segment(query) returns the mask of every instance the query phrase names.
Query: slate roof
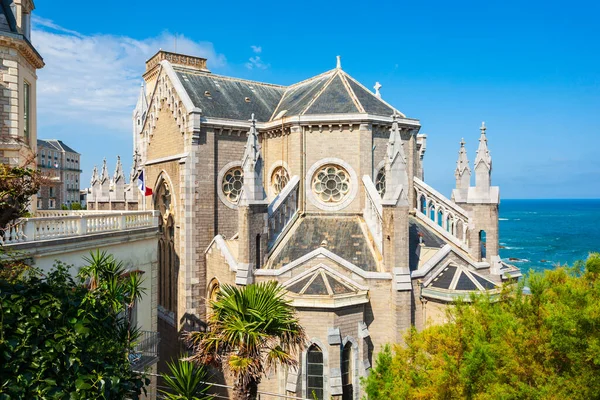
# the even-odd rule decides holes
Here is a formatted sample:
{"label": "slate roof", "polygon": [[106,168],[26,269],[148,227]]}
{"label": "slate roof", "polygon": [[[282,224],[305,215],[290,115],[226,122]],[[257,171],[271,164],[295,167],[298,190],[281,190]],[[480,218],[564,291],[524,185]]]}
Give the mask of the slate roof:
{"label": "slate roof", "polygon": [[470,271],[466,268],[462,266],[448,265],[448,266],[439,271],[436,275],[432,276],[431,280],[425,283],[425,288],[437,289],[441,289],[449,291],[459,292],[481,291],[498,289],[499,286],[486,278],[473,271]]}
{"label": "slate roof", "polygon": [[322,246],[339,256],[366,271],[376,271],[376,263],[369,244],[357,217],[330,217],[320,216],[312,217],[308,216],[302,219],[299,224],[284,243],[282,249],[274,256],[271,268],[277,269],[293,261]]}
{"label": "slate roof", "polygon": [[37,142],[37,147],[40,148],[49,148],[53,150],[59,151],[63,151],[72,153],[81,154],[76,151],[62,142],[61,140],[52,139],[46,140],[48,139],[38,139]]}
{"label": "slate roof", "polygon": [[418,269],[419,261],[418,253],[419,247],[419,237],[421,236],[425,247],[442,248],[446,243],[442,238],[430,230],[426,225],[421,222],[414,216],[409,216],[409,265],[411,271]]}
{"label": "slate roof", "polygon": [[240,120],[248,120],[253,112],[257,121],[266,122],[290,116],[328,114],[367,113],[382,116],[392,116],[394,109],[340,69],[331,70],[299,83],[287,87],[216,75],[210,73],[172,66],[185,90],[190,97],[194,106],[200,108],[203,116],[207,117]]}
{"label": "slate roof", "polygon": [[11,0],[0,0],[0,32],[19,33],[17,29],[16,22],[14,15],[10,6]]}
{"label": "slate roof", "polygon": [[315,77],[291,86],[287,88],[282,100],[273,113],[271,120],[277,119],[283,116],[327,114],[366,113],[383,116],[393,115],[394,109],[363,86],[341,69],[336,68]]}
{"label": "slate roof", "polygon": [[327,296],[344,295],[357,292],[356,289],[343,282],[338,278],[327,272],[322,270],[317,270],[317,271],[289,285],[286,285],[286,289],[291,292],[298,294],[311,295],[323,295]]}
{"label": "slate roof", "polygon": [[195,106],[202,110],[202,115],[207,117],[240,120],[248,120],[253,112],[257,121],[268,121],[274,109],[283,95],[284,87],[275,85],[266,84],[258,82],[232,78],[174,67],[179,79]]}

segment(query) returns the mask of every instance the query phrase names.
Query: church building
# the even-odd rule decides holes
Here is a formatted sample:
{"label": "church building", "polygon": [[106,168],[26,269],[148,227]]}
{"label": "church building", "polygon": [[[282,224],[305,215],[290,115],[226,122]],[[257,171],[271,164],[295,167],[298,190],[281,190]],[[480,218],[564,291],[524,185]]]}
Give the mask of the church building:
{"label": "church building", "polygon": [[367,374],[379,350],[387,343],[398,343],[411,325],[418,329],[445,320],[445,308],[455,300],[480,292],[498,293],[504,281],[520,277],[520,270],[503,262],[498,255],[498,225],[499,189],[491,183],[492,164],[485,124],[481,125],[474,165],[470,165],[464,141],[460,144],[455,172],[456,186],[449,199],[424,182],[423,162],[427,140],[417,119],[409,118],[382,98],[377,84],[373,93],[342,69],[339,57],[335,68],[293,85],[283,86],[211,74],[204,58],[160,51],[147,62],[143,85],[133,117],[135,159],[154,195],[138,199],[140,208],[160,210],[158,309],[162,361],[178,356],[177,334],[184,329],[202,328],[208,305],[223,284],[244,285],[275,279],[284,287],[309,338],[296,369],[279,369],[263,380],[258,390],[306,398],[360,399],[359,379]]}

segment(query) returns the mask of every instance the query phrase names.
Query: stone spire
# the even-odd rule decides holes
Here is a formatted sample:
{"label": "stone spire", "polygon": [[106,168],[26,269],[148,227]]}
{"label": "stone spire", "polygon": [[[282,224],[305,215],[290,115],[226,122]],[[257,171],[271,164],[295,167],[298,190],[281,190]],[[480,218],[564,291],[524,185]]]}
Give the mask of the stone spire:
{"label": "stone spire", "polygon": [[107,168],[106,159],[103,160],[103,165],[101,174],[100,178],[100,182],[103,183],[109,180],[109,176]]}
{"label": "stone spire", "polygon": [[139,135],[141,132],[144,120],[146,116],[148,109],[148,104],[146,96],[146,92],[143,80],[142,80],[140,91],[136,105],[133,114],[133,146],[134,150],[139,149]]}
{"label": "stone spire", "polygon": [[94,166],[94,168],[92,174],[90,185],[93,186],[98,180],[98,171],[97,166]]}
{"label": "stone spire", "polygon": [[244,177],[244,187],[242,195],[242,200],[251,201],[261,201],[265,199],[265,192],[262,181],[263,171],[263,162],[260,150],[260,145],[258,139],[258,134],[256,128],[256,120],[253,113],[250,120],[251,125],[242,160],[242,166]]}
{"label": "stone spire", "polygon": [[407,168],[407,162],[405,154],[398,121],[398,115],[395,110],[392,116],[393,121],[387,146],[387,153],[385,161],[385,168],[386,178],[385,180],[386,188],[383,200],[389,200],[398,201],[400,194],[402,200],[407,201],[408,181]]}
{"label": "stone spire", "polygon": [[117,156],[117,163],[116,168],[113,179],[115,183],[120,182],[124,182],[124,178],[125,180],[122,164],[120,158],[120,156]]}
{"label": "stone spire", "polygon": [[466,190],[469,188],[470,184],[471,171],[469,166],[469,162],[466,151],[464,138],[460,141],[459,157],[458,155],[457,166],[455,171],[456,185],[456,189],[461,190]]}
{"label": "stone spire", "polygon": [[481,134],[479,141],[479,145],[475,159],[474,166],[476,177],[476,188],[480,191],[488,191],[490,187],[491,183],[492,159],[487,144],[487,140],[485,122],[482,122],[481,128],[480,126]]}

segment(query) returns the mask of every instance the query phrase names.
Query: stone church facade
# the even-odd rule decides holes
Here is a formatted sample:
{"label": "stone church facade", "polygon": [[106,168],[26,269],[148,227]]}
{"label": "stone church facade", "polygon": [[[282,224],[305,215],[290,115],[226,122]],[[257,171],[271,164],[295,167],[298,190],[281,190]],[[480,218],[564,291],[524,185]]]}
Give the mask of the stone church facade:
{"label": "stone church facade", "polygon": [[409,118],[359,83],[338,66],[331,70],[288,87],[216,75],[207,70],[205,59],[160,51],[146,63],[144,82],[133,117],[135,157],[154,195],[138,199],[141,208],[160,210],[158,315],[163,361],[178,354],[177,335],[182,329],[201,328],[207,312],[207,298],[212,298],[223,284],[244,285],[274,279],[284,286],[310,341],[300,356],[298,369],[274,371],[258,389],[301,397],[360,399],[359,379],[370,370],[377,352],[385,343],[400,342],[410,325],[418,329],[443,320],[445,307],[458,297],[468,297],[471,292],[497,292],[505,280],[519,278],[519,270],[501,261],[498,255],[498,221],[499,189],[491,185],[492,163],[483,124],[474,164],[475,186],[471,185],[471,169],[463,141],[455,171],[456,187],[449,200],[423,181],[423,166],[427,137],[420,133],[420,121]]}

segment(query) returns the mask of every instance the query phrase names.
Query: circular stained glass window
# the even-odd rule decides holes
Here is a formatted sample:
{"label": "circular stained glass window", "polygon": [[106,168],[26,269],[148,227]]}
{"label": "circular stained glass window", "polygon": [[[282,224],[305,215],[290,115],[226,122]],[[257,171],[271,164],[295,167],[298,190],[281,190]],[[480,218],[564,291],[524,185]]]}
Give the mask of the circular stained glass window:
{"label": "circular stained glass window", "polygon": [[238,201],[243,185],[243,170],[239,167],[234,167],[227,171],[223,178],[222,185],[222,190],[224,195],[230,202],[235,203]]}
{"label": "circular stained glass window", "polygon": [[378,171],[378,172],[376,176],[375,185],[377,190],[381,197],[383,197],[384,196],[386,187],[385,186],[385,178],[386,180],[385,171],[385,166]]}
{"label": "circular stained glass window", "polygon": [[289,174],[285,168],[280,166],[275,169],[272,175],[271,179],[271,183],[275,194],[279,194],[284,188],[287,184],[289,180]]}
{"label": "circular stained glass window", "polygon": [[326,165],[318,170],[315,174],[312,181],[312,189],[318,199],[325,203],[337,203],[343,200],[350,192],[350,176],[348,172],[339,165]]}

